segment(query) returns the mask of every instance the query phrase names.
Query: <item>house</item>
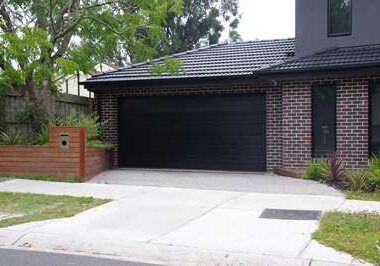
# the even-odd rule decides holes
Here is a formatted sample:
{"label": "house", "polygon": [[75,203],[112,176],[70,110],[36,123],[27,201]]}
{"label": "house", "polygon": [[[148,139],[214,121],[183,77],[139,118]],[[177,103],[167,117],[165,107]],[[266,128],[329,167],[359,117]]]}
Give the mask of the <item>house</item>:
{"label": "house", "polygon": [[[78,71],[76,74],[65,77],[59,82],[60,92],[63,93],[80,96],[87,97],[91,97],[91,95],[89,91],[84,88],[84,86],[79,84],[80,82],[85,80],[91,76]],[[102,63],[95,66],[94,71],[92,74],[103,73],[109,71],[115,70],[116,67],[110,65],[108,64]]]}
{"label": "house", "polygon": [[[95,94],[95,107],[103,121],[109,121],[102,138],[115,144],[116,167],[129,167],[199,169],[249,171],[270,171],[276,169],[301,169],[314,157],[324,156],[336,152],[343,160],[347,168],[360,168],[366,165],[371,154],[380,151],[380,30],[378,26],[378,15],[380,11],[380,0],[297,0],[296,5],[296,39],[269,40],[220,44],[173,55],[182,60],[184,71],[174,76],[152,74],[149,64],[143,63],[93,76],[84,83],[85,87]],[[159,64],[164,59],[156,59]]]}

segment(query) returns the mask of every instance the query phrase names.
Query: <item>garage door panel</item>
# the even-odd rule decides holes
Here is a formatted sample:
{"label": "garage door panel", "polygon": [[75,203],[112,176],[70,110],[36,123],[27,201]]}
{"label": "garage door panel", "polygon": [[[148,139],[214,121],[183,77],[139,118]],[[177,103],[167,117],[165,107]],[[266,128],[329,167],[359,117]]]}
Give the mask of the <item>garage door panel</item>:
{"label": "garage door panel", "polygon": [[119,166],[126,167],[179,168],[190,169],[233,170],[265,170],[266,164],[265,129],[265,95],[229,95],[227,96],[194,96],[125,98],[119,100]]}

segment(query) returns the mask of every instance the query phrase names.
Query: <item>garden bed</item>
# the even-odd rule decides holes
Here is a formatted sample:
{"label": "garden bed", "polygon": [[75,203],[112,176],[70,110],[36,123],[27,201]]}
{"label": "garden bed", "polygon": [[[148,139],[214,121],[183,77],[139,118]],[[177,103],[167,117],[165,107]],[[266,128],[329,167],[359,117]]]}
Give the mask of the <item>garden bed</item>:
{"label": "garden bed", "polygon": [[[0,176],[46,176],[66,178],[72,178],[79,177],[84,181],[111,167],[112,163],[112,153],[111,149],[101,148],[93,148],[87,147],[86,138],[86,129],[81,127],[55,127],[50,130],[49,143],[47,146],[0,146]],[[62,136],[67,136],[67,145],[62,145]]]}

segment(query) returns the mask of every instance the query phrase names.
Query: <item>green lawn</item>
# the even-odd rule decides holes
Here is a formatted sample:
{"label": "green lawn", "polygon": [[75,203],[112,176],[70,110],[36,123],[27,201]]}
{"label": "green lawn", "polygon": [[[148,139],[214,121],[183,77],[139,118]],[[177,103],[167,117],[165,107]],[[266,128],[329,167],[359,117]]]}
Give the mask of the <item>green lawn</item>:
{"label": "green lawn", "polygon": [[359,200],[370,201],[380,201],[380,192],[373,193],[369,193],[353,192],[349,192],[347,195],[347,199]]}
{"label": "green lawn", "polygon": [[337,212],[331,212],[323,216],[319,230],[312,236],[317,240],[326,245],[348,253],[356,257],[373,263],[376,265],[380,265],[380,215],[364,213],[348,214]]}
{"label": "green lawn", "polygon": [[0,228],[19,224],[37,221],[60,218],[70,217],[86,210],[109,202],[109,200],[96,199],[89,197],[52,196],[48,195],[17,193],[0,192],[0,213],[9,213],[24,214],[20,217],[9,218],[4,220],[0,220]]}
{"label": "green lawn", "polygon": [[81,183],[84,181],[79,177],[62,177],[44,176],[9,176],[4,178],[14,179],[18,179],[37,180],[42,181],[57,182],[76,183]]}

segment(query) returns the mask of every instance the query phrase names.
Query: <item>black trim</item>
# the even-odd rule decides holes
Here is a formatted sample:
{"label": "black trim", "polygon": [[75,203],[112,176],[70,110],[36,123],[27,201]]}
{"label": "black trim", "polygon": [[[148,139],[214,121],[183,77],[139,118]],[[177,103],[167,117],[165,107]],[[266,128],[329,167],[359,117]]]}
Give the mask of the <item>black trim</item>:
{"label": "black trim", "polygon": [[171,79],[146,80],[124,81],[109,81],[105,80],[93,82],[84,83],[86,89],[90,91],[95,91],[105,89],[109,92],[111,87],[113,92],[116,92],[123,89],[134,88],[168,88],[169,86],[174,87],[198,87],[201,85],[238,85],[251,84],[257,82],[258,78],[252,74],[252,75],[233,76],[229,77],[223,76],[225,77],[193,78]]}
{"label": "black trim", "polygon": [[357,75],[359,74],[364,75],[371,75],[380,74],[380,62],[375,64],[367,65],[366,66],[340,67],[341,68],[335,67],[336,68],[328,67],[315,69],[297,70],[282,70],[278,71],[266,72],[259,73],[260,75],[259,79],[263,81],[264,80],[281,80],[298,79],[298,80],[326,78],[332,75],[337,76]]}
{"label": "black trim", "polygon": [[368,131],[368,156],[369,158],[372,154],[373,153],[372,148],[372,113],[373,91],[376,85],[376,82],[372,81],[371,81],[369,85],[368,100],[368,114],[369,118]]}
{"label": "black trim", "polygon": [[380,81],[376,80],[377,81],[370,81],[369,88],[369,107],[368,105],[369,113],[369,123],[368,128],[369,126],[368,134],[369,138],[368,143],[369,143],[368,147],[368,151],[369,159],[373,154],[378,153],[373,150],[372,135],[373,137],[373,119],[372,112],[373,96],[374,92],[380,85]]}
{"label": "black trim", "polygon": [[339,37],[350,36],[352,35],[353,21],[353,2],[354,1],[350,0],[350,9],[351,14],[350,19],[350,31],[345,33],[330,33],[331,31],[331,1],[334,1],[332,0],[328,0],[328,16],[327,31],[327,35],[329,38],[332,37]]}
{"label": "black trim", "polygon": [[[312,84],[311,89],[312,105],[311,110],[312,108],[312,119],[311,123],[312,131],[312,156],[313,158],[322,156],[316,154],[314,142],[316,134],[315,135],[314,124],[316,110],[315,112],[315,106],[314,91],[319,88],[324,87],[328,88],[334,91],[334,100],[333,98],[334,104],[335,113],[334,122],[334,149],[333,153],[337,151],[337,88],[334,82],[317,82]],[[329,154],[325,154],[324,156],[325,156]]]}

